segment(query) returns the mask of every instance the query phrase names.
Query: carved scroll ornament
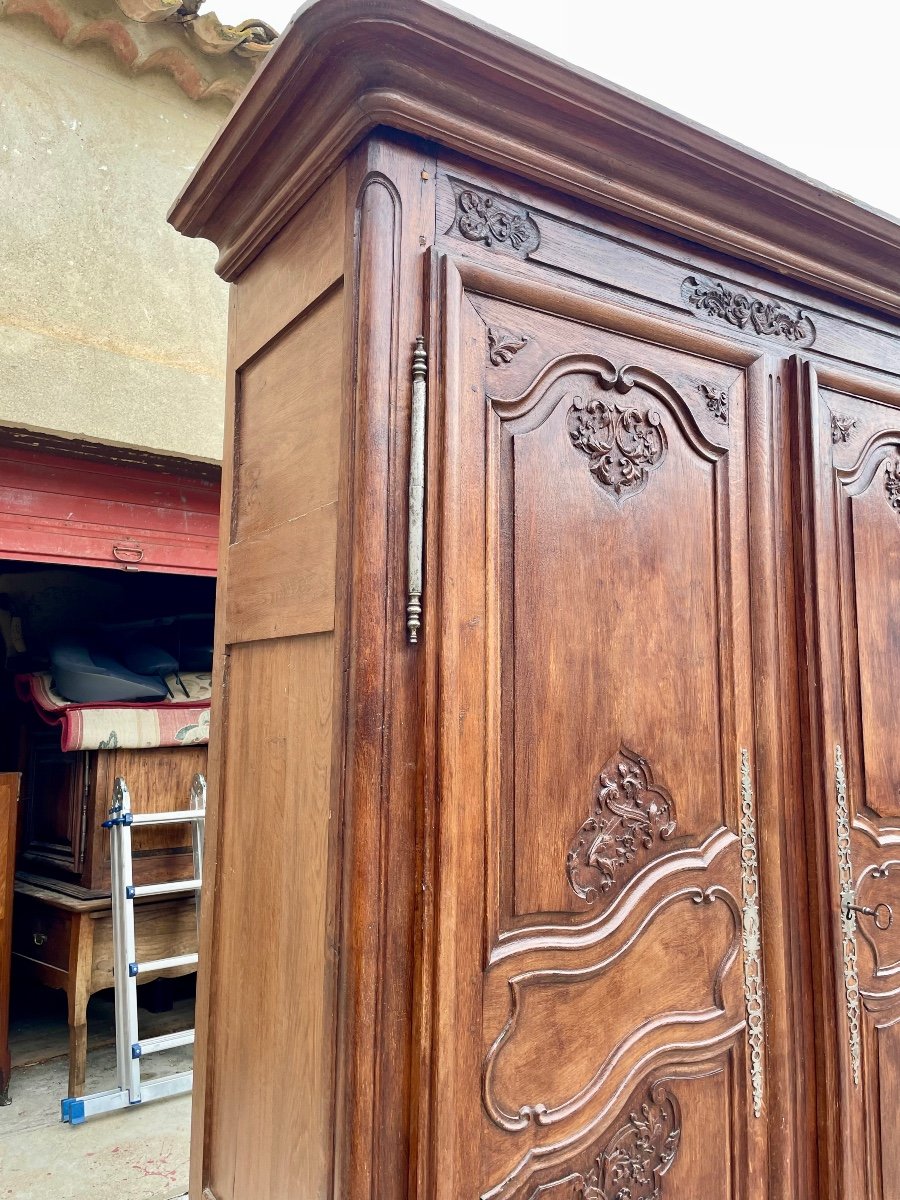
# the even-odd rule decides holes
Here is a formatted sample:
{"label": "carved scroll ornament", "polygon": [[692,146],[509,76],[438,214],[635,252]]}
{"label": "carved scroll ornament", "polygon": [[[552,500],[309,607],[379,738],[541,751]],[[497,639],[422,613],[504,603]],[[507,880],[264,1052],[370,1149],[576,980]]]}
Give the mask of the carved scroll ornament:
{"label": "carved scroll ornament", "polygon": [[572,444],[587,456],[589,469],[596,483],[617,502],[643,490],[651,472],[660,465],[666,455],[667,443],[659,412],[649,408],[643,411],[633,406],[607,402],[600,396],[586,397],[578,395],[574,398],[567,416],[567,429]]}
{"label": "carved scroll ornament", "polygon": [[896,512],[900,513],[900,458],[887,464],[885,470],[885,492],[889,503]]}
{"label": "carved scroll ornament", "polygon": [[616,1131],[585,1172],[569,1174],[557,1184],[544,1185],[532,1194],[529,1200],[540,1200],[542,1193],[551,1192],[555,1200],[658,1200],[661,1196],[661,1180],[674,1161],[679,1147],[681,1135],[681,1113],[677,1098],[661,1084],[656,1084],[649,1091],[639,1109],[630,1113],[626,1122]]}
{"label": "carved scroll ornament", "polygon": [[682,295],[686,303],[704,315],[727,323],[742,330],[749,329],[762,336],[781,338],[792,343],[811,345],[815,339],[816,329],[810,318],[801,309],[790,311],[778,301],[762,299],[730,288],[721,280],[711,280],[702,276],[690,275],[682,283]]}
{"label": "carved scroll ornament", "polygon": [[566,859],[566,871],[569,883],[576,895],[590,902],[606,895],[632,875],[636,869],[651,857],[659,842],[671,838],[676,828],[674,802],[666,789],[654,782],[650,767],[646,760],[623,746],[601,769],[595,789],[594,809],[571,842]]}
{"label": "carved scroll ornament", "polygon": [[728,423],[728,398],[725,390],[701,383],[698,388],[704,398],[707,409],[714,418],[723,423]]}
{"label": "carved scroll ornament", "polygon": [[540,232],[536,223],[529,213],[518,208],[515,203],[460,183],[454,183],[456,210],[453,226],[460,236],[469,241],[482,243],[489,248],[508,249],[526,254],[536,249],[540,242]]}

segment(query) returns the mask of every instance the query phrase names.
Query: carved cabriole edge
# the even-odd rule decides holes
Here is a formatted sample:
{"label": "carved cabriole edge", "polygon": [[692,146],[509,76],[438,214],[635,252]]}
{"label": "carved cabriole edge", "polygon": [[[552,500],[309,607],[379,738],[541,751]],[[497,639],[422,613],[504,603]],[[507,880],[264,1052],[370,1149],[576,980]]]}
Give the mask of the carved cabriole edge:
{"label": "carved cabriole edge", "polygon": [[[896,457],[900,449],[900,430],[883,430],[871,436],[850,468],[835,468],[835,476],[843,487],[847,495],[851,497],[863,494],[872,484],[881,467],[886,463],[887,451],[893,450],[895,458],[895,471],[897,470]],[[895,511],[900,512],[900,478],[892,474],[889,465],[886,476],[885,485],[887,501]],[[892,496],[891,480],[898,479]],[[883,834],[879,840],[883,842]]]}
{"label": "carved cabriole edge", "polygon": [[[741,913],[735,900],[725,888],[714,886],[705,890],[699,887],[689,887],[669,894],[656,904],[617,949],[599,962],[583,968],[545,968],[511,976],[508,981],[510,993],[510,1015],[485,1057],[482,1076],[482,1099],[485,1110],[497,1126],[509,1132],[522,1131],[532,1124],[542,1127],[552,1126],[574,1115],[588,1104],[628,1050],[639,1044],[643,1035],[651,1030],[680,1025],[701,1025],[727,1015],[722,1003],[722,984],[739,951],[741,939]],[[512,1036],[517,1025],[522,988],[536,979],[546,981],[594,978],[634,946],[644,931],[661,912],[677,901],[686,899],[698,904],[722,902],[731,914],[733,925],[732,940],[716,972],[713,983],[712,1008],[688,1012],[676,1011],[652,1018],[636,1029],[606,1057],[589,1082],[565,1102],[550,1109],[541,1102],[523,1106],[516,1112],[506,1112],[496,1100],[493,1091],[493,1079],[496,1061],[503,1047]],[[621,1088],[632,1086],[637,1072],[647,1065],[640,1060],[627,1074]],[[610,1102],[590,1121],[593,1128],[609,1108]],[[742,1019],[734,1028],[742,1029]]]}
{"label": "carved cabriole edge", "polygon": [[[609,1139],[614,1121],[617,1129],[626,1105],[634,1094],[635,1086],[620,1086],[599,1119],[568,1141],[529,1149],[501,1182],[481,1193],[480,1200],[518,1200],[523,1194],[523,1186],[534,1187],[531,1181],[537,1173],[557,1172],[574,1158],[589,1152],[598,1139],[598,1131],[605,1141]],[[722,1048],[736,1031],[731,1029],[726,1034],[707,1040],[693,1049],[690,1059],[677,1064],[655,1067],[649,1059],[644,1065],[651,1081],[649,1087],[664,1086],[668,1089],[683,1080],[699,1080],[722,1075],[727,1069],[721,1055]],[[543,1179],[539,1186],[544,1188],[555,1181]],[[528,1200],[534,1200],[533,1192],[525,1191]],[[530,1167],[524,1181],[521,1174]]]}
{"label": "carved cabriole edge", "polygon": [[509,421],[524,417],[530,418],[526,424],[528,431],[537,428],[563,400],[562,396],[552,394],[552,385],[568,375],[586,374],[597,376],[604,391],[614,390],[620,394],[627,394],[632,388],[639,387],[667,405],[684,437],[699,456],[712,464],[727,453],[727,448],[715,445],[703,434],[689,405],[674,387],[657,374],[642,367],[629,365],[618,369],[608,360],[599,355],[583,354],[561,355],[544,366],[527,389],[518,396],[510,399],[489,398],[493,409],[501,420]]}
{"label": "carved cabriole edge", "polygon": [[652,860],[631,878],[606,909],[586,922],[575,925],[561,922],[554,925],[544,923],[520,929],[501,931],[497,944],[491,948],[488,961],[490,966],[513,957],[525,955],[534,950],[581,950],[601,943],[615,932],[661,879],[671,880],[676,874],[708,870],[714,861],[739,839],[728,827],[720,827],[697,848],[672,850]]}
{"label": "carved cabriole edge", "polygon": [[[640,1104],[634,1099],[615,1130],[604,1142],[591,1148],[589,1158],[594,1161],[575,1174],[568,1168],[564,1177],[546,1182],[532,1192],[529,1200],[540,1200],[541,1193],[551,1188],[560,1200],[605,1200],[618,1197],[652,1200],[660,1196],[660,1180],[675,1161],[681,1138],[681,1111],[677,1095],[669,1090],[663,1082],[656,1081],[640,1093]],[[628,1179],[636,1180],[640,1195],[630,1190]],[[625,1188],[618,1187],[625,1180]]]}

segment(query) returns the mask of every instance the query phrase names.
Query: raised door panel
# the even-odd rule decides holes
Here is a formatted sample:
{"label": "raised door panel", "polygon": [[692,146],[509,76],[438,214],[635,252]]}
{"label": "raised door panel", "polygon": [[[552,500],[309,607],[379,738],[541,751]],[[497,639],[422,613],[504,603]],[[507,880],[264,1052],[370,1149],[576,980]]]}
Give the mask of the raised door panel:
{"label": "raised door panel", "polygon": [[813,607],[810,641],[816,651],[813,711],[817,739],[814,767],[819,806],[816,852],[822,881],[820,908],[832,1007],[823,1017],[834,1033],[831,1042],[823,1035],[837,1103],[829,1111],[836,1194],[891,1200],[900,1198],[900,1161],[897,1157],[896,1115],[900,1083],[900,753],[895,678],[900,655],[900,390],[815,372],[804,367],[809,490],[804,514],[808,537],[808,566]]}
{"label": "raised door panel", "polygon": [[681,350],[670,328],[667,344],[625,336],[634,326],[627,313],[608,310],[604,328],[552,312],[556,293],[543,296],[543,311],[485,291],[484,272],[470,291],[456,264],[445,258],[441,399],[433,433],[440,546],[431,568],[438,688],[438,793],[433,1148],[436,1196],[490,1200],[766,1196],[768,1134],[761,931],[750,614],[749,427],[769,380],[767,365],[737,351],[732,362]]}

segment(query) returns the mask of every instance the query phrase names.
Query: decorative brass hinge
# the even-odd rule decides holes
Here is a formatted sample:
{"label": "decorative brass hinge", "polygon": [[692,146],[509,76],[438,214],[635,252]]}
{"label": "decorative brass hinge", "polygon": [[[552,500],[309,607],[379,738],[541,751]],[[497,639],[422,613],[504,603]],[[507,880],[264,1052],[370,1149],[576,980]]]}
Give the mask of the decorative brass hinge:
{"label": "decorative brass hinge", "polygon": [[839,877],[840,905],[839,921],[841,933],[846,1010],[848,1023],[850,1060],[854,1085],[859,1086],[861,1062],[860,1001],[857,961],[857,931],[856,902],[851,854],[850,823],[845,769],[841,745],[836,745],[834,754],[837,852]]}
{"label": "decorative brass hinge", "polygon": [[764,1004],[762,984],[761,947],[757,837],[753,791],[748,749],[741,749],[741,861],[742,877],[744,992],[747,1024],[747,1036],[754,1116],[761,1117],[764,1089]]}
{"label": "decorative brass hinge", "polygon": [[427,393],[426,383],[427,371],[427,357],[424,336],[418,336],[416,340],[412,361],[412,389],[408,510],[408,579],[406,613],[407,637],[410,644],[417,644],[422,621],[422,596],[425,478],[425,440]]}

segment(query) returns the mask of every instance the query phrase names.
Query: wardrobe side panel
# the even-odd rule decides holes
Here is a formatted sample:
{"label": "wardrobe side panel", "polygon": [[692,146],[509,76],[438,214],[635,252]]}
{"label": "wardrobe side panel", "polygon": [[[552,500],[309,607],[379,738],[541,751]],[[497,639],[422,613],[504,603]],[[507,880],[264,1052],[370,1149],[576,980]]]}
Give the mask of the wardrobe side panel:
{"label": "wardrobe side panel", "polygon": [[214,741],[215,878],[204,894],[214,907],[205,936],[206,1014],[199,1031],[204,1076],[195,1090],[195,1156],[202,1136],[202,1186],[194,1200],[324,1198],[329,1194],[334,1025],[334,959],[327,935],[333,876],[332,788],[335,582],[339,460],[343,418],[344,304],[344,178],[340,172],[316,194],[235,285],[230,350],[233,431],[226,466],[232,481],[222,512],[223,579],[217,620],[218,740]]}

